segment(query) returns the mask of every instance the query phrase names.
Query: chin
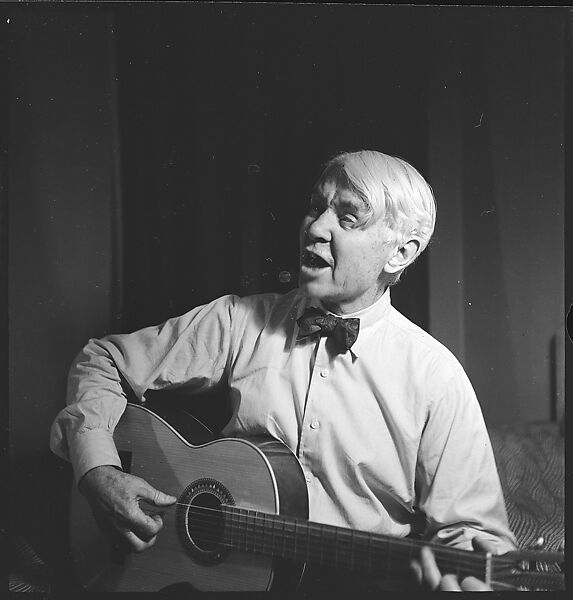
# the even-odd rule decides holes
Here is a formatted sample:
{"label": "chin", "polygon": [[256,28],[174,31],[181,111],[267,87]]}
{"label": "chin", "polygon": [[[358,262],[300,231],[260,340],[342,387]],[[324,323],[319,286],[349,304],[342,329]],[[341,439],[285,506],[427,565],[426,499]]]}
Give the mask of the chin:
{"label": "chin", "polygon": [[324,289],[324,285],[319,284],[318,282],[299,277],[298,287],[304,294],[311,298],[319,300],[325,300],[328,296],[327,290]]}

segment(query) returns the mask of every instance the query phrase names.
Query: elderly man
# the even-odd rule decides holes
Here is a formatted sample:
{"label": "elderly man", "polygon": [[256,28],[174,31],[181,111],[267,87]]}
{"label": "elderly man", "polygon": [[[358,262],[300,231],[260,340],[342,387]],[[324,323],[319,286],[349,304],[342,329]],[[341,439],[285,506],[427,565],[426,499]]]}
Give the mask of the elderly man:
{"label": "elderly man", "polygon": [[[177,387],[192,394],[223,382],[227,386],[234,413],[222,432],[226,437],[268,433],[285,443],[297,455],[308,482],[309,520],[400,537],[417,534],[452,547],[502,553],[514,547],[492,451],[477,399],[465,372],[452,354],[431,336],[405,318],[390,303],[390,288],[427,246],[435,225],[435,204],[430,187],[413,167],[401,159],[372,151],[340,154],[328,162],[315,186],[300,231],[300,287],[284,295],[225,296],[160,325],[125,335],[113,335],[88,342],[70,371],[67,407],[55,419],[51,439],[52,451],[72,462],[78,484],[93,506],[136,551],[152,545],[163,524],[160,517],[147,517],[137,505],[141,498],[164,507],[177,500],[140,479],[123,472],[111,435],[127,404],[121,381],[125,380],[140,399],[146,391]],[[440,572],[430,551],[425,550],[411,566],[419,582],[433,589],[487,589],[486,584],[470,576],[460,581],[452,574]]]}

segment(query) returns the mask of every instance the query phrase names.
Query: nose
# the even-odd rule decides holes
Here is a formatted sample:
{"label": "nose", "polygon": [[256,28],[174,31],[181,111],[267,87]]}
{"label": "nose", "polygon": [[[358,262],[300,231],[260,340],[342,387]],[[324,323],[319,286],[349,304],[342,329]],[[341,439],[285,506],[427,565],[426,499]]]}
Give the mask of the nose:
{"label": "nose", "polygon": [[332,234],[331,227],[331,216],[327,209],[316,216],[310,218],[310,222],[306,227],[306,235],[310,242],[330,242]]}

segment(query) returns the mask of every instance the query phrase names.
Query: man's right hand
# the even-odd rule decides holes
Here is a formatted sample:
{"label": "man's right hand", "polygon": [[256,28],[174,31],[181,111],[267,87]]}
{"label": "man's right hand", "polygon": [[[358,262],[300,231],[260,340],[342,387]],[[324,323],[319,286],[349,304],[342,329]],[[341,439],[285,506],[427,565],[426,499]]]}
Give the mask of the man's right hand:
{"label": "man's right hand", "polygon": [[90,470],[82,478],[79,483],[79,490],[87,499],[98,521],[106,529],[132,551],[140,552],[152,546],[155,542],[157,534],[164,525],[160,514],[146,515],[138,504],[142,500],[155,507],[167,507],[176,502],[176,498],[155,489],[143,479],[123,472],[110,465],[103,465]]}

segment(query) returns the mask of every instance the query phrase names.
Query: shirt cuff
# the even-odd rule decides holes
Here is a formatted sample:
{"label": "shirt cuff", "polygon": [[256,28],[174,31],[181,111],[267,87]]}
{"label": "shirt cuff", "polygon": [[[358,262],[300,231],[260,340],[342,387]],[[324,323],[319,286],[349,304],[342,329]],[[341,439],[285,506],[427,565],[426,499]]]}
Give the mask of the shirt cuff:
{"label": "shirt cuff", "polygon": [[435,534],[431,541],[443,544],[460,549],[469,550],[473,550],[473,546],[472,541],[474,537],[479,537],[493,543],[496,548],[495,554],[499,555],[517,549],[511,541],[504,538],[482,530],[466,526],[460,527],[449,527],[442,529]]}
{"label": "shirt cuff", "polygon": [[117,450],[113,441],[113,435],[108,431],[104,429],[84,429],[77,433],[72,440],[69,441],[69,452],[76,483],[90,470],[98,466],[109,465],[121,468],[121,462]]}

